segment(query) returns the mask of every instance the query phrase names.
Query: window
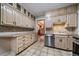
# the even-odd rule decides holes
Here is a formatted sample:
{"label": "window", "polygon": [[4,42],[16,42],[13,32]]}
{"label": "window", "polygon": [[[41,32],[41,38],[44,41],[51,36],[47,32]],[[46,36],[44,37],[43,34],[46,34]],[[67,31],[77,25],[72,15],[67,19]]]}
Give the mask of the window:
{"label": "window", "polygon": [[17,9],[21,11],[21,7],[17,2]]}

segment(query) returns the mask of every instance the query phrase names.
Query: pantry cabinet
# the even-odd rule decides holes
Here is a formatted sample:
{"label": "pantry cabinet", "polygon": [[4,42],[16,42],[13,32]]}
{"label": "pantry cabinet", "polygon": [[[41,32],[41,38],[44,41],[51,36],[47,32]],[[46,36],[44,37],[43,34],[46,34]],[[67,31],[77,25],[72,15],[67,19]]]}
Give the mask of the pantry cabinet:
{"label": "pantry cabinet", "polygon": [[67,17],[67,25],[66,23],[67,26],[65,27],[77,27],[77,14],[75,13],[71,14],[68,14]]}
{"label": "pantry cabinet", "polygon": [[13,8],[9,7],[11,6],[5,5],[2,4],[2,20],[1,21],[3,22],[1,22],[4,26],[5,24],[8,25],[15,25],[13,24],[14,22],[14,15],[13,11],[14,13]]}
{"label": "pantry cabinet", "polygon": [[23,15],[20,13],[18,13],[20,12],[15,10],[14,12],[15,18],[16,27],[17,26],[22,26],[23,22],[22,24],[22,19]]}
{"label": "pantry cabinet", "polygon": [[53,24],[61,24],[66,22],[67,20],[67,16],[65,15],[61,16],[53,17],[52,16]]}

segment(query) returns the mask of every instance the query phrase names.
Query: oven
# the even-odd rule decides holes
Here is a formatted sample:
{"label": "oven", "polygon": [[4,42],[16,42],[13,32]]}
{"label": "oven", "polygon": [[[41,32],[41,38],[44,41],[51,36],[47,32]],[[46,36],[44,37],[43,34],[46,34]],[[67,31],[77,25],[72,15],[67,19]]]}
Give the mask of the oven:
{"label": "oven", "polygon": [[75,40],[73,43],[73,56],[79,56],[79,40]]}

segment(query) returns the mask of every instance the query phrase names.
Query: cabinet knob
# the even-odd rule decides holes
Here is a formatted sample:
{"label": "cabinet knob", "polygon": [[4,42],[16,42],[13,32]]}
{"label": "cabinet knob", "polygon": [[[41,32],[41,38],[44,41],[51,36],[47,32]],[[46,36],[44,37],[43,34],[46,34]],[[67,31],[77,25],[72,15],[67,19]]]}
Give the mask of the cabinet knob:
{"label": "cabinet knob", "polygon": [[60,42],[62,42],[62,39],[60,39]]}

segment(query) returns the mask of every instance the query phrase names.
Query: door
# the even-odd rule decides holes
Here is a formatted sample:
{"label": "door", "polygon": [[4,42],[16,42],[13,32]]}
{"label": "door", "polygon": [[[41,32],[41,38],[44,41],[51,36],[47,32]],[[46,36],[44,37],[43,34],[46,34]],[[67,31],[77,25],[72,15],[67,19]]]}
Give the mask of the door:
{"label": "door", "polygon": [[3,14],[2,18],[3,16],[2,23],[4,23],[2,24],[13,25],[14,19],[13,8],[9,7],[11,6],[3,5]]}

